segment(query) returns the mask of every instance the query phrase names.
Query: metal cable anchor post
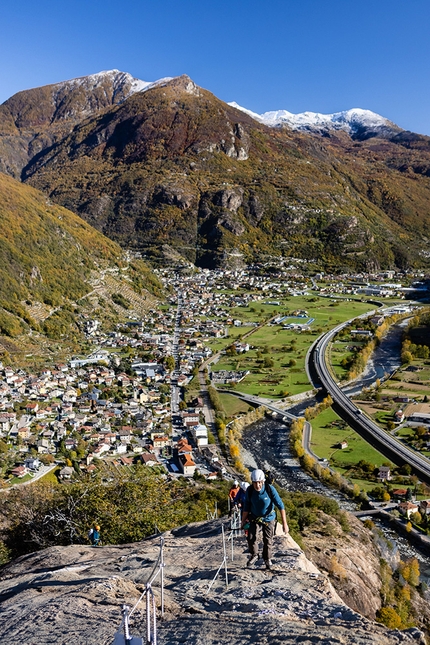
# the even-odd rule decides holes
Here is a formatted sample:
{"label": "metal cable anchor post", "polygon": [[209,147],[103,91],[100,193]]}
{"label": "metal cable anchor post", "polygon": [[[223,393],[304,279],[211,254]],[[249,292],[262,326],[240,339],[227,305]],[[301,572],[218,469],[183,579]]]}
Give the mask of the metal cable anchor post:
{"label": "metal cable anchor post", "polygon": [[122,610],[123,619],[124,627],[124,637],[126,645],[128,645],[131,641],[131,637],[130,637],[128,620],[129,618],[129,609],[130,609],[128,605],[124,604]]}
{"label": "metal cable anchor post", "polygon": [[[152,588],[149,582],[146,586],[146,609],[147,631],[147,645],[157,645],[156,617],[155,597]],[[152,620],[153,618],[152,627],[152,635],[151,632],[151,604],[152,606]]]}

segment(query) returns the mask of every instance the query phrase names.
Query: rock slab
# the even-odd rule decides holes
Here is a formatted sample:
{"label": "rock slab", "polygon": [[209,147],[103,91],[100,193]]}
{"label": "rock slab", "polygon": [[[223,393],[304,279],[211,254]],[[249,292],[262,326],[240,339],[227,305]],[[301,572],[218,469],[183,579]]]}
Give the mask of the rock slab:
{"label": "rock slab", "polygon": [[[261,645],[293,644],[346,645],[389,645],[426,643],[418,630],[403,632],[389,630],[351,610],[340,598],[325,575],[319,572],[290,537],[276,535],[272,570],[267,571],[262,560],[247,569],[246,543],[243,537],[233,537],[233,549],[228,523],[223,519],[186,526],[135,544],[94,548],[86,546],[55,547],[17,559],[0,569],[0,629],[2,645],[110,645],[120,642],[121,610],[124,603],[133,610],[130,620],[130,634],[146,643],[147,635],[145,590],[147,583],[157,571],[162,540],[164,557],[164,617],[160,615],[161,593],[160,574],[152,585],[157,607],[157,645],[250,645],[257,642]],[[225,527],[227,575],[225,570],[222,531]]]}

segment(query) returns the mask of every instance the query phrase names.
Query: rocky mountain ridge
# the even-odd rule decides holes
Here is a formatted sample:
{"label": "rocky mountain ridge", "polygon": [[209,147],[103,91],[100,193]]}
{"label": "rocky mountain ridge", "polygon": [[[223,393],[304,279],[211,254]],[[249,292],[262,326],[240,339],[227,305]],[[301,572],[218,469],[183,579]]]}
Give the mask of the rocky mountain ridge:
{"label": "rocky mountain ridge", "polygon": [[0,150],[2,146],[10,153],[5,155],[8,161],[4,166],[0,165],[0,170],[18,178],[23,167],[32,157],[62,138],[84,119],[112,106],[118,105],[135,93],[145,91],[170,80],[170,77],[153,82],[147,82],[134,78],[130,74],[116,70],[111,70],[84,77],[19,92],[4,102],[0,107]]}
{"label": "rocky mountain ridge", "polygon": [[[110,70],[41,87],[19,92],[3,103],[1,107],[3,119],[9,114],[8,122],[11,128],[11,121],[18,130],[50,124],[60,121],[78,121],[101,110],[121,103],[136,92],[142,92],[170,81],[170,77],[163,78],[153,82],[142,81],[133,77],[129,73],[116,70]],[[2,122],[3,132],[6,132],[6,123]]]}
{"label": "rocky mountain ridge", "polygon": [[[428,235],[430,219],[430,138],[403,131],[381,117],[355,110],[335,116],[331,121],[314,114],[315,131],[269,126],[199,87],[186,75],[139,88],[139,82],[119,73],[104,74],[19,93],[0,106],[0,169],[42,190],[54,201],[74,211],[99,230],[126,247],[130,246],[157,258],[166,244],[201,266],[223,265],[228,258],[249,263],[262,255],[299,257],[331,268],[372,270],[382,267],[404,268],[429,262]],[[335,123],[335,129],[327,129],[328,121]]]}
{"label": "rocky mountain ridge", "polygon": [[[223,519],[186,526],[163,534],[164,544],[165,615],[157,620],[157,640],[166,645],[176,645],[186,642],[192,645],[249,644],[259,642],[272,645],[294,643],[330,645],[409,645],[425,642],[423,633],[414,628],[401,632],[387,629],[352,610],[340,598],[327,577],[312,564],[291,537],[275,536],[275,559],[273,570],[246,567],[245,541],[236,537],[232,560],[228,544],[228,587],[226,587],[224,567],[212,584],[223,559],[221,528]],[[68,644],[79,645],[110,645],[120,629],[122,603],[136,608],[130,622],[130,634],[146,639],[145,599],[136,606],[144,591],[146,583],[156,568],[160,550],[160,536],[139,543],[96,549],[86,546],[55,547],[19,558],[0,569],[0,597],[3,609],[0,623],[4,645]],[[153,586],[158,608],[160,604],[159,579]]]}

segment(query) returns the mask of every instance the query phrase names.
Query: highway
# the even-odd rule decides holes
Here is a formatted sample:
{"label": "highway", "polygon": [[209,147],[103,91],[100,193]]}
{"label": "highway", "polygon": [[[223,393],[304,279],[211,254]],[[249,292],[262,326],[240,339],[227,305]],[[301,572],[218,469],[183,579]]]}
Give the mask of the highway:
{"label": "highway", "polygon": [[309,373],[315,387],[321,387],[333,398],[333,409],[355,430],[374,447],[397,465],[409,464],[420,480],[430,484],[430,461],[419,453],[409,448],[381,428],[362,412],[343,392],[331,374],[326,363],[326,351],[335,334],[350,322],[349,321],[336,327],[318,339],[314,344],[308,356],[309,364]]}

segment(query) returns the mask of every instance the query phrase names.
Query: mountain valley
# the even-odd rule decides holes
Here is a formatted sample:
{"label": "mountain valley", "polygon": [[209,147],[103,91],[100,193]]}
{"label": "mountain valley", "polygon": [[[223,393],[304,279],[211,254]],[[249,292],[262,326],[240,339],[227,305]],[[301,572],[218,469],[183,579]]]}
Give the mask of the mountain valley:
{"label": "mountain valley", "polygon": [[223,102],[185,76],[147,84],[117,70],[18,93],[0,106],[0,169],[43,191],[54,202],[69,208],[121,246],[143,252],[152,260],[162,259],[168,246],[198,265],[210,267],[246,263],[265,256],[298,257],[333,270],[424,267],[429,259],[428,238],[430,211],[430,138],[401,130],[387,120],[363,110],[353,110],[323,119],[323,115],[310,115],[318,127],[312,128],[302,115],[293,115],[303,124],[296,127],[284,112],[278,119],[256,119],[254,114]]}

